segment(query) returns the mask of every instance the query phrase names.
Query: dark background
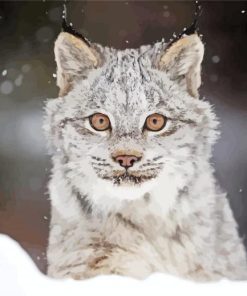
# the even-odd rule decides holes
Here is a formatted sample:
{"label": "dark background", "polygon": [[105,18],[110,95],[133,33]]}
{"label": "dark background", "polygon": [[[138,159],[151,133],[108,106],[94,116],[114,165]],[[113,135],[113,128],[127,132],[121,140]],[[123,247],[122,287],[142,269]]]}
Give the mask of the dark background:
{"label": "dark background", "polygon": [[[46,151],[45,140],[41,129],[44,101],[49,97],[56,97],[58,92],[53,75],[56,71],[53,52],[54,41],[61,28],[62,2],[56,1],[7,1],[0,1],[0,232],[6,233],[20,242],[23,247],[29,252],[42,271],[46,269],[45,250],[47,242],[49,219],[49,199],[46,185],[49,178],[50,163]],[[247,3],[243,1],[212,2],[202,2],[203,13],[200,19],[199,28],[206,46],[205,56],[203,64],[203,84],[200,92],[213,104],[221,122],[222,137],[215,149],[213,162],[216,168],[216,175],[221,185],[227,192],[242,235],[247,235],[247,82]],[[163,38],[171,39],[173,32],[179,33],[193,21],[195,2],[134,1],[124,2],[90,1],[86,2],[72,1],[67,3],[69,21],[73,22],[75,28],[93,41],[118,48],[137,47],[143,44],[152,43]]]}

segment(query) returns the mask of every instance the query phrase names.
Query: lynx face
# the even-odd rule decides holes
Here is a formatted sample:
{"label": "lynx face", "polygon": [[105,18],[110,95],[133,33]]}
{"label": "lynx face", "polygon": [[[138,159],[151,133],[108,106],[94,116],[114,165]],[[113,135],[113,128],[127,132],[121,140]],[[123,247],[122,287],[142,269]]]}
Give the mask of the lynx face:
{"label": "lynx face", "polygon": [[156,44],[153,48],[146,46],[136,50],[130,49],[119,51],[94,45],[90,47],[81,40],[67,33],[61,33],[56,41],[55,52],[58,70],[57,74],[61,97],[47,102],[47,121],[46,128],[50,137],[50,141],[57,150],[56,154],[62,154],[63,158],[64,174],[75,188],[83,189],[82,177],[89,187],[101,191],[105,191],[119,198],[137,198],[149,191],[160,183],[178,182],[182,188],[184,181],[195,175],[195,165],[198,159],[206,159],[210,157],[211,147],[216,135],[214,131],[216,123],[209,104],[197,99],[197,90],[200,85],[200,66],[203,54],[203,46],[199,38],[196,34],[184,37],[169,47],[163,44]]}

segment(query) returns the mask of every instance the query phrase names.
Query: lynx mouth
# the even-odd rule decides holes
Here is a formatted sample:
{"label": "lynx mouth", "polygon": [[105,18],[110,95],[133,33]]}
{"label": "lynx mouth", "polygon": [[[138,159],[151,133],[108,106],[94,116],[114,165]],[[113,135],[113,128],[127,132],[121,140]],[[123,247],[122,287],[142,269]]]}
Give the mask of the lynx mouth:
{"label": "lynx mouth", "polygon": [[119,185],[117,186],[124,185],[140,185],[145,182],[155,178],[158,175],[154,174],[150,175],[138,174],[129,173],[128,171],[124,173],[119,175],[114,175],[110,177],[108,176],[104,176],[103,179],[112,181],[114,185]]}

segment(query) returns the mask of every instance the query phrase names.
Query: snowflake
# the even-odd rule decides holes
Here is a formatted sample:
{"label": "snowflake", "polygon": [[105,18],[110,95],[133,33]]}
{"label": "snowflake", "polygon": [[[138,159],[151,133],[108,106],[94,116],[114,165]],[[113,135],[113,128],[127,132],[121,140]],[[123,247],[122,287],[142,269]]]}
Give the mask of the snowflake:
{"label": "snowflake", "polygon": [[7,74],[7,70],[5,68],[2,72],[2,76],[6,76]]}

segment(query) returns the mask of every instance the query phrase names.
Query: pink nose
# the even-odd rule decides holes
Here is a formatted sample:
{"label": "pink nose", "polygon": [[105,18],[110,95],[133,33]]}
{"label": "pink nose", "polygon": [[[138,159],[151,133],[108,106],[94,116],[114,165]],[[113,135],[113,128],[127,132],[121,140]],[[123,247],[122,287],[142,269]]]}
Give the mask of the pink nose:
{"label": "pink nose", "polygon": [[118,162],[122,167],[128,168],[133,166],[135,162],[139,161],[141,158],[140,156],[138,159],[138,157],[131,155],[120,155],[122,156],[118,156],[113,159]]}

